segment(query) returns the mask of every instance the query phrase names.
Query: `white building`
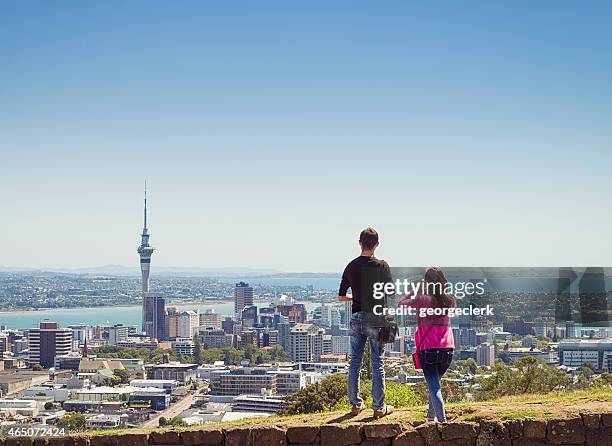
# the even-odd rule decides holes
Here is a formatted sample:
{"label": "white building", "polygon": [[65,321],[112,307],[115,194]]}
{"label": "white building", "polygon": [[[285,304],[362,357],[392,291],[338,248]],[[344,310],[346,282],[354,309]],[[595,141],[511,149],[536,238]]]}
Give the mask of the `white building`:
{"label": "white building", "polygon": [[606,368],[612,371],[612,337],[605,339],[586,339],[562,340],[559,344],[559,360],[561,365],[572,367],[579,367],[586,363],[589,363],[595,366],[596,371],[601,372]]}
{"label": "white building", "polygon": [[180,313],[179,324],[178,337],[185,338],[192,338],[197,331],[199,323],[199,317],[197,313],[191,310],[187,310]]}
{"label": "white building", "polygon": [[108,340],[109,344],[116,345],[128,338],[129,334],[128,331],[128,327],[121,324],[118,324],[113,326],[109,327],[109,336]]}
{"label": "white building", "polygon": [[289,351],[291,359],[296,362],[307,362],[318,361],[323,351],[323,341],[324,329],[319,328],[312,324],[298,323],[291,328],[289,336]]}
{"label": "white building", "polygon": [[192,338],[177,338],[173,343],[174,349],[176,353],[184,355],[192,356],[194,353],[194,342]]}

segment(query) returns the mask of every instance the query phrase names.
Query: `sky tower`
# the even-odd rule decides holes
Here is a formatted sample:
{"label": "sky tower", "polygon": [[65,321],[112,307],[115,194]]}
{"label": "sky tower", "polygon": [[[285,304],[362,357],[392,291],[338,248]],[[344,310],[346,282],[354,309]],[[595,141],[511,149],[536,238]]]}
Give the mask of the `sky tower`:
{"label": "sky tower", "polygon": [[147,198],[146,183],[145,181],[144,198],[144,224],[143,231],[141,235],[141,243],[137,250],[140,256],[140,262],[142,278],[142,292],[146,294],[149,290],[149,279],[151,256],[154,250],[155,249],[149,245],[149,235],[147,225]]}
{"label": "sky tower", "polygon": [[150,292],[149,285],[150,264],[151,258],[154,248],[149,245],[149,235],[147,225],[147,200],[146,183],[145,181],[144,202],[144,225],[141,237],[141,243],[137,250],[140,256],[140,262],[142,277],[143,313],[142,322],[142,331],[151,338],[163,341],[167,339],[165,300],[163,294]]}

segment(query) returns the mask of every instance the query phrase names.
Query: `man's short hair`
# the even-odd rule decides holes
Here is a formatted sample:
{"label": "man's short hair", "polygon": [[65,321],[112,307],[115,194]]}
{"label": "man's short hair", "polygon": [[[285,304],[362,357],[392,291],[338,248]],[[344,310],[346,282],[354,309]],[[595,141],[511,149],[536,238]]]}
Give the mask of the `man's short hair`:
{"label": "man's short hair", "polygon": [[371,249],[375,247],[379,240],[378,232],[371,227],[369,227],[360,232],[360,241],[364,249]]}

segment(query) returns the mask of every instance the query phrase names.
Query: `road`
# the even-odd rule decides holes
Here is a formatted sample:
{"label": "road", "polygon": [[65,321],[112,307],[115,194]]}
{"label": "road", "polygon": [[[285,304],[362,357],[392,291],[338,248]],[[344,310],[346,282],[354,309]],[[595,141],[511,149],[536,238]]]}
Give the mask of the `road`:
{"label": "road", "polygon": [[182,399],[175,403],[170,405],[167,409],[157,414],[152,418],[145,422],[141,427],[148,428],[153,428],[159,426],[159,418],[164,417],[168,420],[176,416],[180,415],[183,411],[187,409],[194,403],[196,399],[197,393],[190,393]]}

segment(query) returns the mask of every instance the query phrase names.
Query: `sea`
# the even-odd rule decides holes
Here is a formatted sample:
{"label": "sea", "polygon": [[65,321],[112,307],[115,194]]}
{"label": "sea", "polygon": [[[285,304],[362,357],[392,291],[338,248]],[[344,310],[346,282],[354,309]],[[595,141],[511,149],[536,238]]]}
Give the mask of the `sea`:
{"label": "sea", "polygon": [[[57,322],[63,327],[76,324],[86,324],[90,325],[103,324],[119,324],[140,326],[142,319],[142,306],[108,306],[102,307],[47,309],[23,311],[0,312],[0,324],[10,329],[20,329],[36,327],[40,322],[47,321]],[[175,306],[182,310],[192,310],[202,312],[213,310],[218,314],[230,316],[233,312],[234,303],[226,301],[221,302],[199,303],[180,305],[169,304],[168,306]],[[303,302],[309,312],[321,304],[314,302]],[[254,304],[259,307],[266,306],[270,303],[256,301]]]}

